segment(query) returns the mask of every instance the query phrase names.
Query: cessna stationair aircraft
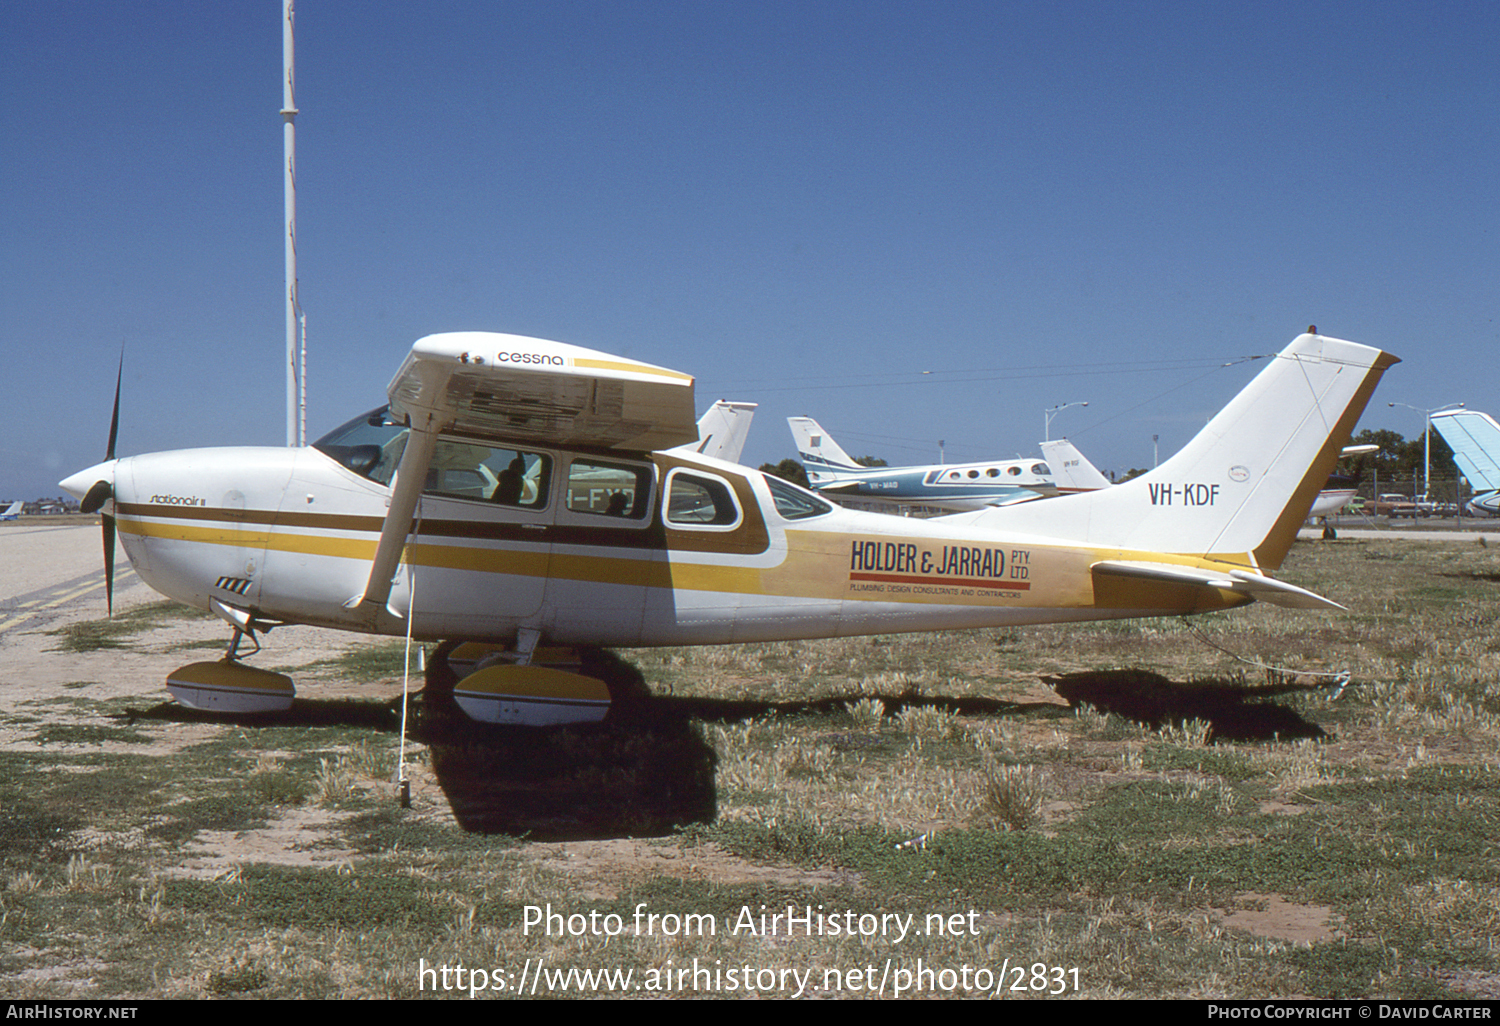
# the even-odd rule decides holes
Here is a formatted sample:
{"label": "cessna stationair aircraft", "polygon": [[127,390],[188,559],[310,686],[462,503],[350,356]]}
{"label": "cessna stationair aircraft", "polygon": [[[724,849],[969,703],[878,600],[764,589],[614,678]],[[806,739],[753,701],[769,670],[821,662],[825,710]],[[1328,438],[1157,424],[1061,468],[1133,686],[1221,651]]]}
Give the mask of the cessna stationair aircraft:
{"label": "cessna stationair aircraft", "polygon": [[488,643],[502,650],[454,688],[460,707],[479,720],[541,724],[599,719],[608,707],[608,689],[556,653],[569,647],[697,645],[1201,613],[1261,601],[1300,608],[1342,608],[1273,577],[1392,355],[1311,332],[1296,338],[1178,454],[1149,474],[1110,489],[924,520],[840,509],[808,490],[699,452],[691,376],[559,342],[480,332],[434,335],[417,341],[388,388],[389,405],[348,422],[309,448],[217,448],[114,458],[114,427],[106,460],[61,482],[90,511],[102,511],[108,564],[116,528],[138,576],[168,597],[218,613],[234,631],[224,660],[187,666],[168,676],[168,688],[185,705],[236,712],[286,709],[294,696],[291,679],[240,663],[238,644],[278,625],[296,623],[364,633]]}

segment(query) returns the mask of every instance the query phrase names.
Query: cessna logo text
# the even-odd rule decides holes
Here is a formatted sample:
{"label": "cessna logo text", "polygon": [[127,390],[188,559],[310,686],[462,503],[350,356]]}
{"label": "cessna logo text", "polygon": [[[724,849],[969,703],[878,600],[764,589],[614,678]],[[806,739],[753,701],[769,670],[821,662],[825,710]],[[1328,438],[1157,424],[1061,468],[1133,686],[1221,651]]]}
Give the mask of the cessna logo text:
{"label": "cessna logo text", "polygon": [[509,353],[501,352],[496,355],[497,362],[507,362],[515,364],[539,364],[559,366],[565,366],[565,360],[558,355],[524,352],[515,352]]}

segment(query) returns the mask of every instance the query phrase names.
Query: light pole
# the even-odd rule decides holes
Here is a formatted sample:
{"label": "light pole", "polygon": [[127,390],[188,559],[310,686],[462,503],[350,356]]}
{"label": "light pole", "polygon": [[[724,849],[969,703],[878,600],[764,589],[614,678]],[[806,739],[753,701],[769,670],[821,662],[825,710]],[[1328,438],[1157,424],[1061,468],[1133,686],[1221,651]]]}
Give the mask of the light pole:
{"label": "light pole", "polygon": [[1059,412],[1065,409],[1075,406],[1088,406],[1088,401],[1060,404],[1044,411],[1044,441],[1050,441],[1050,424],[1053,417]]}
{"label": "light pole", "polygon": [[1390,402],[1389,407],[1403,407],[1424,414],[1425,421],[1424,442],[1424,464],[1423,495],[1426,501],[1430,502],[1430,456],[1431,418],[1433,413],[1445,410],[1465,408],[1465,404],[1461,402],[1441,405],[1438,407],[1424,410],[1404,403]]}

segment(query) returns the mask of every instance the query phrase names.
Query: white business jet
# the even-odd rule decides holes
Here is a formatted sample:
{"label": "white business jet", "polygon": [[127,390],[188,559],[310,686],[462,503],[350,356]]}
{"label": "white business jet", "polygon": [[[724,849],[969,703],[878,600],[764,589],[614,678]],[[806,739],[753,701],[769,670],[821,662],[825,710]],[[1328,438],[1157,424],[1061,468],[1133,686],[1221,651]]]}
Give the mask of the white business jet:
{"label": "white business jet", "polygon": [[862,465],[848,455],[814,419],[807,417],[787,418],[809,486],[832,499],[907,506],[917,505],[951,511],[970,511],[1057,494],[1050,468],[1037,458],[962,464],[938,464],[894,467]]}
{"label": "white business jet", "polygon": [[238,645],[282,624],[504,646],[504,659],[459,680],[453,696],[477,720],[539,724],[599,719],[609,706],[608,688],[554,653],[568,647],[697,645],[1202,613],[1262,601],[1298,608],[1339,609],[1335,603],[1273,577],[1379,379],[1395,358],[1377,349],[1310,333],[1297,337],[1177,455],[1149,474],[1113,488],[920,521],[841,509],[812,492],[739,465],[695,453],[693,379],[686,374],[558,342],[468,331],[417,341],[388,388],[389,407],[356,418],[308,448],[218,448],[114,458],[115,419],[105,462],[70,476],[61,486],[103,517],[108,562],[116,529],[137,575],[168,597],[219,614],[234,631],[225,659],[174,670],[167,685],[181,703],[237,712],[286,709],[294,695],[291,679],[241,663]]}

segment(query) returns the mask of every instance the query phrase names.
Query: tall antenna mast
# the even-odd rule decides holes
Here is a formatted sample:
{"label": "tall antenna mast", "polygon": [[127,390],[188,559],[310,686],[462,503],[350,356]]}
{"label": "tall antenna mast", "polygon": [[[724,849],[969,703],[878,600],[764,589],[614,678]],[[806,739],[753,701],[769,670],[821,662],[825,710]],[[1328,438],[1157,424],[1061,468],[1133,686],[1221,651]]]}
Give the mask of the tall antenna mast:
{"label": "tall antenna mast", "polygon": [[296,114],[294,79],[294,21],[293,0],[283,0],[284,95],[283,100],[285,182],[284,190],[285,230],[286,346],[287,446],[305,445],[305,338],[299,358],[298,339],[298,324],[301,313],[299,302],[296,263],[295,129],[294,121]]}

